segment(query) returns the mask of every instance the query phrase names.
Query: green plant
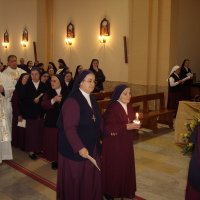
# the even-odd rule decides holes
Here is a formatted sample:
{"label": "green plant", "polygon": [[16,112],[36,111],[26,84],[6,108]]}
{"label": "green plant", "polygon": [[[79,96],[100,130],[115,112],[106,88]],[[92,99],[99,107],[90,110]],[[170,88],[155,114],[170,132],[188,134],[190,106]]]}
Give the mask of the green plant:
{"label": "green plant", "polygon": [[185,124],[187,131],[187,132],[182,134],[182,142],[183,140],[182,152],[184,155],[192,153],[194,146],[194,144],[192,142],[192,134],[193,134],[196,127],[200,125],[200,115],[196,116],[194,116],[193,120],[192,120],[189,122]]}

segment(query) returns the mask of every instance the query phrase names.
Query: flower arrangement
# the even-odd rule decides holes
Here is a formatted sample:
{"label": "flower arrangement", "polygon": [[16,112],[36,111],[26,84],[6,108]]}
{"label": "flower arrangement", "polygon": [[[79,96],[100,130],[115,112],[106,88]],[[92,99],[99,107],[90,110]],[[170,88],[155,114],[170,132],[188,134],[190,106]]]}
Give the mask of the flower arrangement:
{"label": "flower arrangement", "polygon": [[197,116],[196,116],[189,122],[185,124],[187,131],[186,133],[182,134],[183,145],[182,148],[182,152],[184,155],[192,153],[194,146],[194,144],[192,142],[192,134],[197,126],[200,125],[200,115],[199,115]]}

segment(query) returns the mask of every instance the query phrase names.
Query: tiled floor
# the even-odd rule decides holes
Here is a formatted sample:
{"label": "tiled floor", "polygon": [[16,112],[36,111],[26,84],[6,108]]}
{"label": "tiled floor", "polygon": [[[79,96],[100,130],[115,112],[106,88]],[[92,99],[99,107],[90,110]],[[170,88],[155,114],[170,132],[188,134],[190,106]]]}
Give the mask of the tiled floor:
{"label": "tiled floor", "polygon": [[[181,155],[181,149],[174,144],[174,133],[163,127],[159,132],[159,134],[155,134],[151,132],[146,132],[140,133],[140,140],[134,145],[135,153],[136,170],[137,178],[137,195],[148,200],[184,200],[184,195],[188,169],[189,157]],[[54,200],[57,194],[51,189],[12,168],[5,163],[0,165],[0,200]],[[21,158],[19,157],[26,156],[20,160],[28,166],[34,166],[34,170],[38,164],[39,168],[36,170],[45,169],[42,173],[46,173],[53,176],[50,178],[55,181],[56,179],[56,173],[50,169],[50,164],[47,162],[41,166],[42,161],[32,161],[23,153],[18,150],[13,149],[16,160]]]}
{"label": "tiled floor", "polygon": [[10,167],[4,163],[0,165],[0,199],[3,200],[55,200],[56,196],[55,192],[42,184],[23,174]]}
{"label": "tiled floor", "polygon": [[135,157],[136,161],[137,183],[137,194],[142,197],[148,200],[184,200],[185,189],[187,177],[188,167],[189,162],[190,158],[182,155],[180,147],[176,146],[174,143],[174,132],[168,132],[168,129],[163,129],[158,136],[157,136],[152,133],[144,133],[142,139],[146,138],[147,140],[135,144]]}

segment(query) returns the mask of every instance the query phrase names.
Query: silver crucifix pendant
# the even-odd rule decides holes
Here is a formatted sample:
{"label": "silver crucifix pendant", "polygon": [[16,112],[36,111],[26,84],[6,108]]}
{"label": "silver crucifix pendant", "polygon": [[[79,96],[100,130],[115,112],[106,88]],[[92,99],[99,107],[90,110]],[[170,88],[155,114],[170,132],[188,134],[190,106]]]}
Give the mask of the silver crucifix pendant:
{"label": "silver crucifix pendant", "polygon": [[96,119],[93,113],[92,119],[95,123]]}

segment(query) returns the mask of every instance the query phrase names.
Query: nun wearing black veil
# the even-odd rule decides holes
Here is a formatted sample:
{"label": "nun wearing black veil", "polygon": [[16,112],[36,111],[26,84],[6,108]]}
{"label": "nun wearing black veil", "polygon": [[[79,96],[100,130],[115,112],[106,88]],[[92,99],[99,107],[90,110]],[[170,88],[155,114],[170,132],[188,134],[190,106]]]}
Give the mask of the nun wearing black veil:
{"label": "nun wearing black veil", "polygon": [[185,200],[199,200],[200,198],[200,125],[198,125],[192,134],[192,141],[194,145],[194,149],[192,155],[189,166],[188,175],[188,177],[186,189]]}
{"label": "nun wearing black veil", "polygon": [[140,129],[140,124],[132,123],[135,117],[135,113],[130,103],[131,95],[130,89],[126,84],[121,84],[116,87],[114,91],[110,102],[103,116],[104,124],[104,133],[102,149],[102,188],[104,195],[107,200],[114,200],[114,198],[118,198],[122,199],[127,198],[132,199],[135,197],[136,187],[136,183],[135,164],[133,143],[134,129]]}
{"label": "nun wearing black veil", "polygon": [[44,155],[46,159],[52,162],[52,169],[57,169],[58,151],[58,129],[56,125],[62,105],[65,100],[69,94],[68,89],[64,81],[64,79],[61,75],[57,74],[51,77],[51,82],[50,86],[47,91],[42,100],[42,107],[45,111],[44,123],[43,142],[43,147]]}
{"label": "nun wearing black veil", "polygon": [[94,97],[90,95],[95,86],[95,75],[89,70],[85,70],[77,76],[71,94],[64,103],[58,120],[59,134],[59,152],[58,169],[57,192],[57,200],[102,200],[101,183],[101,172],[87,159],[89,154],[95,159],[98,165],[100,164],[100,128],[101,118],[98,105]]}

